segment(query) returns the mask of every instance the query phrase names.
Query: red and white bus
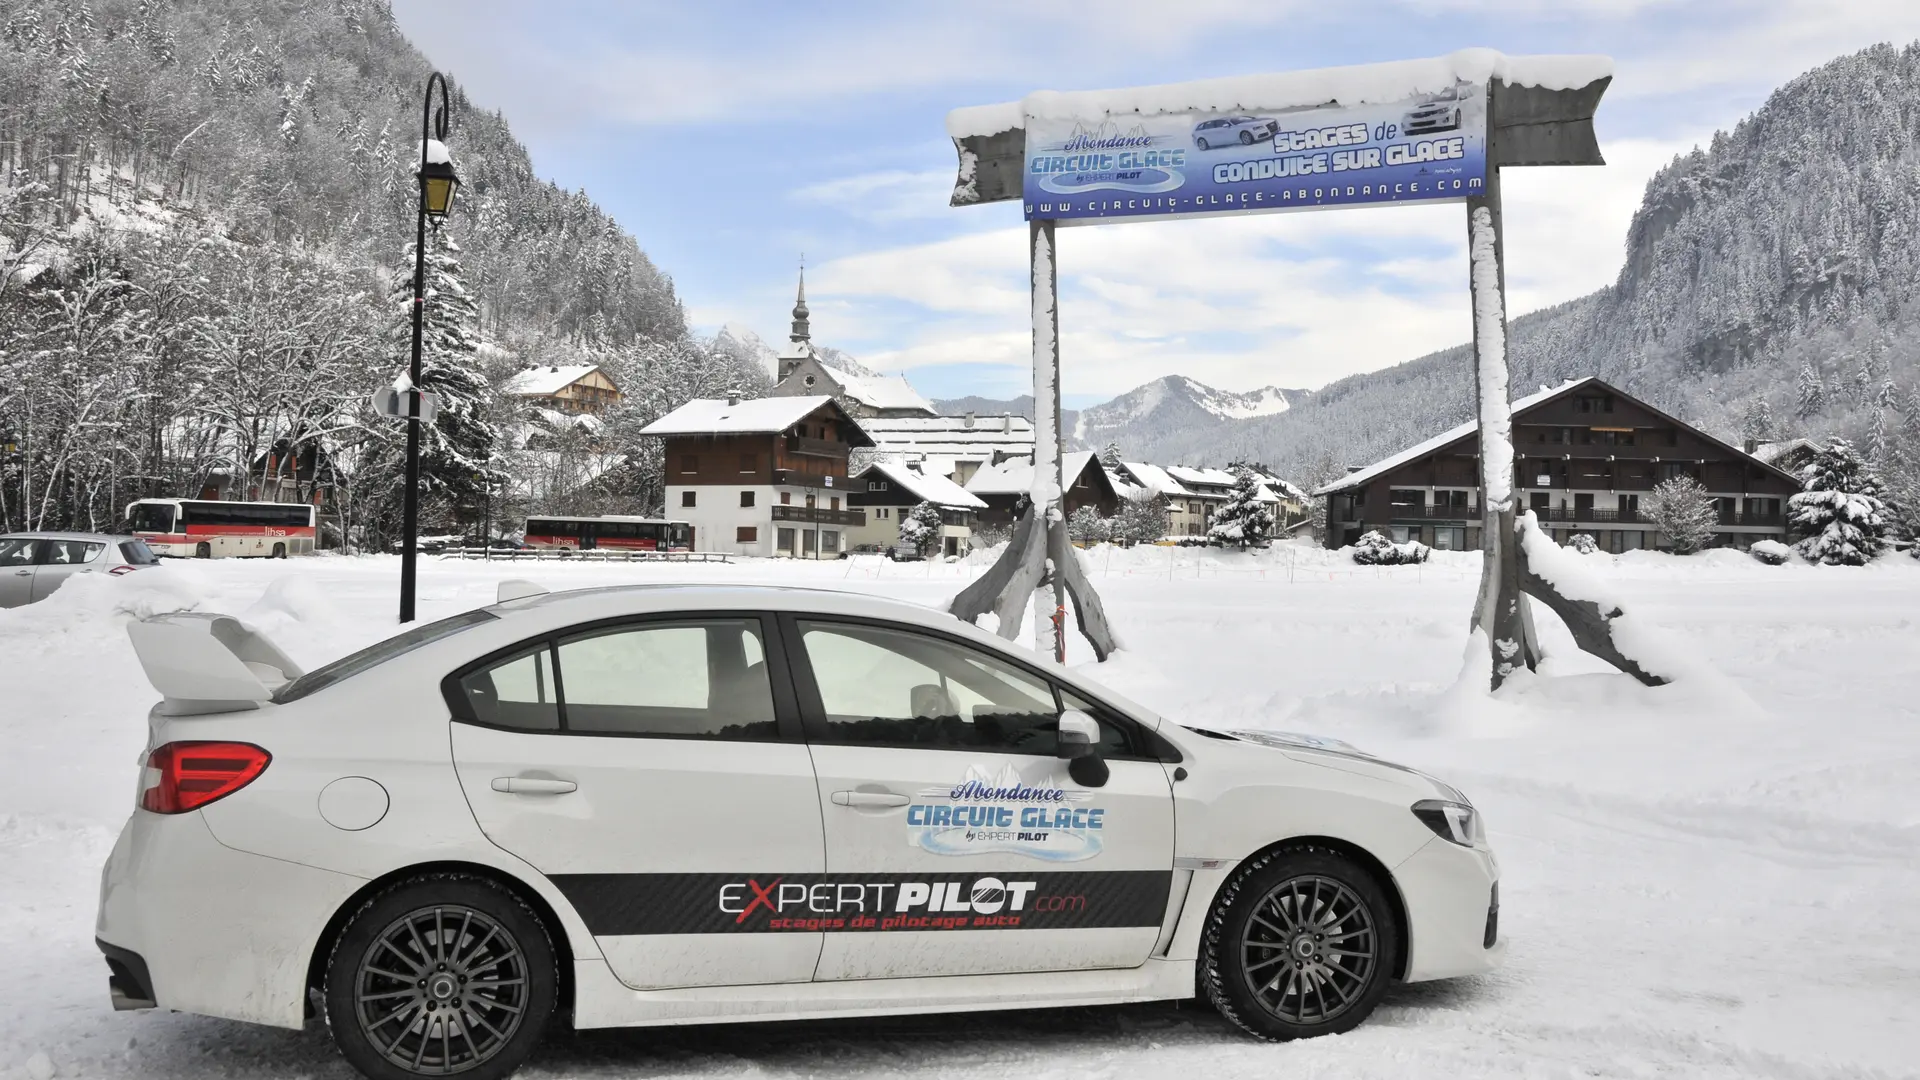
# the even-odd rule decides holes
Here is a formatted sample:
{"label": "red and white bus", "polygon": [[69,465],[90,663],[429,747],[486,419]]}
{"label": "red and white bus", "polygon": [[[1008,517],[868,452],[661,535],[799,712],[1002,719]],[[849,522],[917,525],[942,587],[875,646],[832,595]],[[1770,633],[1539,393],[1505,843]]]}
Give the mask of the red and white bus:
{"label": "red and white bus", "polygon": [[307,504],[173,499],[142,499],[128,505],[126,513],[134,535],[144,540],[157,555],[185,557],[259,557],[282,558],[292,555],[310,555],[314,551],[316,532],[315,508]]}
{"label": "red and white bus", "polygon": [[688,522],[625,516],[572,517],[568,516],[540,516],[527,519],[523,541],[532,547],[574,550],[592,550],[596,549],[638,551],[683,552],[692,550],[692,526]]}

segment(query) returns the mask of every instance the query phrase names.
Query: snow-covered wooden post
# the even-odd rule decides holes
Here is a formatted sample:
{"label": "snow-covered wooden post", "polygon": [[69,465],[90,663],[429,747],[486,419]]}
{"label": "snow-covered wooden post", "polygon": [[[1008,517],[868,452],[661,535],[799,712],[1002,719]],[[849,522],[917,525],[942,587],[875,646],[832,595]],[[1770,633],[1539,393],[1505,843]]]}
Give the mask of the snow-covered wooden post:
{"label": "snow-covered wooden post", "polygon": [[1035,449],[1027,510],[1016,526],[1013,538],[996,564],[954,599],[949,610],[970,621],[992,609],[998,617],[1000,635],[1011,640],[1017,635],[1029,597],[1033,608],[1036,647],[1060,662],[1065,662],[1065,616],[1070,595],[1079,628],[1102,660],[1118,647],[1098,597],[1087,578],[1066,531],[1059,367],[1060,363],[1055,221],[1037,218],[1029,223],[1030,285],[1032,324],[1032,361],[1035,413]]}

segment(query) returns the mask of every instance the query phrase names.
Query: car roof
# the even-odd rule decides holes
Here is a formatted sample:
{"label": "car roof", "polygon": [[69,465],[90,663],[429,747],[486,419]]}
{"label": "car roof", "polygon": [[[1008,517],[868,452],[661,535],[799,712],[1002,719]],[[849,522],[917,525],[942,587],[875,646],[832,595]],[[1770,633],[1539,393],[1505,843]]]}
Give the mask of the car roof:
{"label": "car roof", "polygon": [[520,612],[539,612],[543,616],[575,621],[632,614],[733,610],[760,610],[879,618],[950,630],[967,625],[949,613],[922,605],[844,590],[791,586],[694,583],[661,583],[593,587],[537,594],[494,605],[488,609],[505,620]]}
{"label": "car roof", "polygon": [[50,539],[81,540],[94,542],[115,543],[132,538],[124,535],[71,531],[25,531],[0,534],[0,539]]}

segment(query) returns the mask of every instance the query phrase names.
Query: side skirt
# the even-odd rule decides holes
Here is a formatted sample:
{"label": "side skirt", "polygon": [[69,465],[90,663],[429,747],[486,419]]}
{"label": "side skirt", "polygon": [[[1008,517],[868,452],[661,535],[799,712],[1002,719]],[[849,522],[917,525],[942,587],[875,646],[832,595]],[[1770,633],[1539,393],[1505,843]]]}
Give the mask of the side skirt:
{"label": "side skirt", "polygon": [[1194,962],[1155,959],[1133,969],[957,976],[636,991],[619,982],[602,959],[575,959],[575,1028],[634,1027],[713,1022],[752,1022],[1044,1007],[1067,1007],[1192,998],[1195,991]]}

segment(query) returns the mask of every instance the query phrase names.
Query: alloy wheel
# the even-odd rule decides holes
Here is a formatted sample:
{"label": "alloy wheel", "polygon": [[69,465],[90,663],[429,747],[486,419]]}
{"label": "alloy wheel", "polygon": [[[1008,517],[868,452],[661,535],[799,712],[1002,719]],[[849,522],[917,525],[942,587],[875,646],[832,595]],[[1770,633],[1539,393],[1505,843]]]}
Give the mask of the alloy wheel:
{"label": "alloy wheel", "polygon": [[1260,900],[1247,920],[1241,936],[1242,975],[1255,1000],[1276,1018],[1294,1025],[1326,1024],[1346,1011],[1361,998],[1379,961],[1379,936],[1369,907],[1351,887],[1328,876],[1302,875],[1279,883]]}
{"label": "alloy wheel", "polygon": [[461,905],[439,905],[413,910],[387,925],[359,961],[354,978],[354,1017],[368,1041],[390,1062],[411,1074],[448,1075],[464,1072],[490,1060],[512,1041],[524,1018],[529,992],[527,955],[508,929],[481,911]]}

